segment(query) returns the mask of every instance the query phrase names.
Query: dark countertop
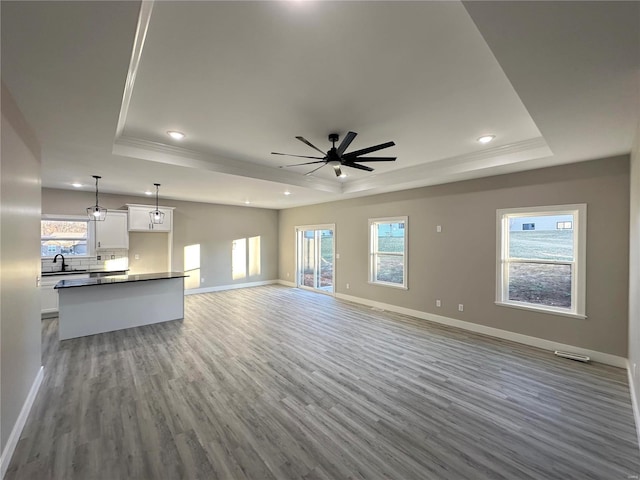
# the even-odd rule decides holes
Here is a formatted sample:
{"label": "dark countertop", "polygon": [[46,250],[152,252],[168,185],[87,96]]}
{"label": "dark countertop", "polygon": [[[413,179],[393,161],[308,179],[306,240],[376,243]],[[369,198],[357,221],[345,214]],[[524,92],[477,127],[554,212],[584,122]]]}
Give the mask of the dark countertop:
{"label": "dark countertop", "polygon": [[120,275],[101,277],[66,280],[62,280],[56,284],[55,289],[79,287],[104,285],[109,284],[129,283],[133,282],[170,279],[175,278],[182,278],[190,276],[182,272],[160,272],[162,273],[157,273],[133,275]]}
{"label": "dark countertop", "polygon": [[129,270],[127,269],[104,270],[102,269],[78,269],[74,270],[57,271],[49,272],[42,272],[40,277],[62,276],[67,275],[90,274],[111,275],[124,274]]}

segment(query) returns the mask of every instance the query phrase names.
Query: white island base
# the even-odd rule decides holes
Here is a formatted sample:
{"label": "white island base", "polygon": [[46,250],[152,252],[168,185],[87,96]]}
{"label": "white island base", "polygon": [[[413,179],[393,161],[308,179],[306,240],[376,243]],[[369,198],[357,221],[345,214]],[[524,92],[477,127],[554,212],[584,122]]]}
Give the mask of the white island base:
{"label": "white island base", "polygon": [[165,278],[152,280],[78,286],[71,288],[58,288],[59,298],[59,339],[62,340],[135,327],[184,318],[184,276],[176,278]]}

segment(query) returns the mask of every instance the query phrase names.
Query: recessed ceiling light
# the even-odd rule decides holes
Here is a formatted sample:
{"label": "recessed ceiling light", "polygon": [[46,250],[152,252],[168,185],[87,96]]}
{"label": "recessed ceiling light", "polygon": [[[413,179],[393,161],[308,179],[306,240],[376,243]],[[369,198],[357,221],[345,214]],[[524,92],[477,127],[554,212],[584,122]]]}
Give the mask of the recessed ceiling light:
{"label": "recessed ceiling light", "polygon": [[247,199],[244,203],[247,205],[249,205],[251,202],[248,200]]}
{"label": "recessed ceiling light", "polygon": [[490,142],[495,139],[495,135],[486,135],[479,137],[477,140],[479,143],[486,144]]}
{"label": "recessed ceiling light", "polygon": [[79,188],[83,186],[83,184],[79,183],[75,182],[77,183],[72,183],[72,186],[76,188]]}
{"label": "recessed ceiling light", "polygon": [[145,193],[144,191],[145,195],[151,195],[154,193],[150,191],[145,191]]}
{"label": "recessed ceiling light", "polygon": [[177,131],[168,131],[167,134],[172,138],[176,140],[182,140],[184,137],[185,139],[185,134],[181,132]]}
{"label": "recessed ceiling light", "polygon": [[291,193],[290,191],[286,191],[285,190],[284,195],[288,196],[292,194]]}

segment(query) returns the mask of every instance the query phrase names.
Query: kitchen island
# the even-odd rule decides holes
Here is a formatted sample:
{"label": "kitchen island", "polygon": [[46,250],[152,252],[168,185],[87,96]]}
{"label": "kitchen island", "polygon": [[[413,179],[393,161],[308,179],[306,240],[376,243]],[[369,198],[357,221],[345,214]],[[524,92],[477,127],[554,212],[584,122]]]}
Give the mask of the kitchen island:
{"label": "kitchen island", "polygon": [[187,275],[182,272],[163,272],[137,275],[122,275],[66,280],[62,280],[55,285],[59,296],[59,339],[63,340],[184,318],[184,279]]}

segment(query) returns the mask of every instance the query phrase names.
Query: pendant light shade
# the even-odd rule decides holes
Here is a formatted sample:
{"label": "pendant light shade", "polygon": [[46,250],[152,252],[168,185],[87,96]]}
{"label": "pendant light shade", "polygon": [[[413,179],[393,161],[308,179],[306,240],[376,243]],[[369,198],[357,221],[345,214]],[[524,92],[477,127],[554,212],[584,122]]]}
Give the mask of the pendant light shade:
{"label": "pendant light shade", "polygon": [[94,175],[96,187],[96,202],[94,206],[91,206],[86,209],[90,221],[104,221],[107,213],[107,209],[103,207],[99,206],[98,195],[98,180],[102,177]]}
{"label": "pendant light shade", "polygon": [[156,209],[150,212],[149,213],[152,224],[163,224],[164,222],[165,213],[159,210],[158,201],[158,196],[159,188],[160,184],[154,183],[156,190]]}

